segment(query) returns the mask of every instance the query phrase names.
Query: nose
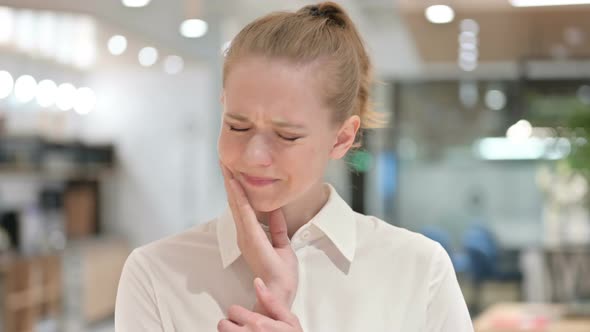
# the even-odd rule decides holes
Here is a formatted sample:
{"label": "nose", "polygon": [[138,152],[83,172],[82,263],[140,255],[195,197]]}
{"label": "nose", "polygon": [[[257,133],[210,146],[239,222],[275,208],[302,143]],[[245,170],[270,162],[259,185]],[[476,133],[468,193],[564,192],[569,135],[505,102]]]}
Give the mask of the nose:
{"label": "nose", "polygon": [[272,158],[271,145],[269,141],[262,135],[253,135],[246,144],[246,148],[244,154],[244,159],[246,163],[250,166],[255,167],[266,167],[272,165]]}

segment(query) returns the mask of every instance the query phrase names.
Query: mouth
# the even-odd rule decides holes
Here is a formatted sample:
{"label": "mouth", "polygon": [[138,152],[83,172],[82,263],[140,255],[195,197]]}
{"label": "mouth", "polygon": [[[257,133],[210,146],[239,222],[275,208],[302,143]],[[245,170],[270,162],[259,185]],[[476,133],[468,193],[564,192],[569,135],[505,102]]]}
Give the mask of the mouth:
{"label": "mouth", "polygon": [[240,173],[245,182],[249,185],[255,187],[263,187],[268,186],[280,180],[277,179],[261,177],[251,176],[244,173]]}

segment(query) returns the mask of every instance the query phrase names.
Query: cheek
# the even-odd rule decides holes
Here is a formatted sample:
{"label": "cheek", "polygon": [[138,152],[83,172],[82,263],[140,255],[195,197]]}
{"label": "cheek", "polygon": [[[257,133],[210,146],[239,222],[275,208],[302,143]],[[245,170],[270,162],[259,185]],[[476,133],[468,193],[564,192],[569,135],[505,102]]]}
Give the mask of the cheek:
{"label": "cheek", "polygon": [[326,157],[322,155],[322,150],[313,144],[312,146],[303,147],[297,151],[291,151],[283,156],[281,164],[287,169],[289,169],[292,176],[300,178],[313,178],[319,175],[323,170],[326,163]]}
{"label": "cheek", "polygon": [[222,132],[220,135],[218,142],[218,153],[219,157],[224,164],[231,166],[239,157],[240,151],[242,151],[241,142],[238,140],[233,139],[226,134]]}

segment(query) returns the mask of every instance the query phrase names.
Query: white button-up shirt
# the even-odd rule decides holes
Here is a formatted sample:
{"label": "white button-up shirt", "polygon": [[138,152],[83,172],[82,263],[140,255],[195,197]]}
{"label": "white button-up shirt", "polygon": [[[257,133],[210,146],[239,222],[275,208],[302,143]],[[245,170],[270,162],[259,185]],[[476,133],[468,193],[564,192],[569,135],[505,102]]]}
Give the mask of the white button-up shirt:
{"label": "white button-up shirt", "polygon": [[[389,224],[375,217],[355,213],[330,185],[330,197],[318,214],[293,235],[291,244],[299,260],[299,284],[291,311],[298,317],[305,332],[393,332],[441,331],[456,332],[473,331],[471,320],[449,257],[439,244],[423,236]],[[127,260],[120,280],[116,304],[115,323],[117,332],[179,331],[184,332],[217,331],[217,323],[226,316],[227,310],[233,303],[252,309],[256,299],[253,283],[254,276],[241,255],[236,238],[236,230],[230,211],[228,210],[220,217],[174,236],[163,239],[134,250]]]}

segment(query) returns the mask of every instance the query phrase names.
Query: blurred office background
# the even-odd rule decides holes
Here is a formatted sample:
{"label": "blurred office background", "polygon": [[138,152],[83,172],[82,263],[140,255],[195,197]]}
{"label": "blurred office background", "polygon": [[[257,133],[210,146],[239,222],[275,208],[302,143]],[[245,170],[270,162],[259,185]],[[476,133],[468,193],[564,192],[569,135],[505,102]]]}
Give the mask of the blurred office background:
{"label": "blurred office background", "polygon": [[[441,243],[451,256],[477,331],[590,331],[590,225],[588,185],[590,171],[590,5],[581,1],[549,0],[340,0],[353,17],[369,46],[379,84],[374,88],[377,110],[389,114],[390,127],[365,132],[364,148],[331,165],[327,177],[354,209],[423,234]],[[121,268],[131,249],[212,219],[225,208],[225,196],[217,161],[216,145],[221,111],[219,100],[224,48],[244,24],[272,10],[295,10],[311,1],[214,0],[0,0],[0,331],[113,331],[114,298]]]}

